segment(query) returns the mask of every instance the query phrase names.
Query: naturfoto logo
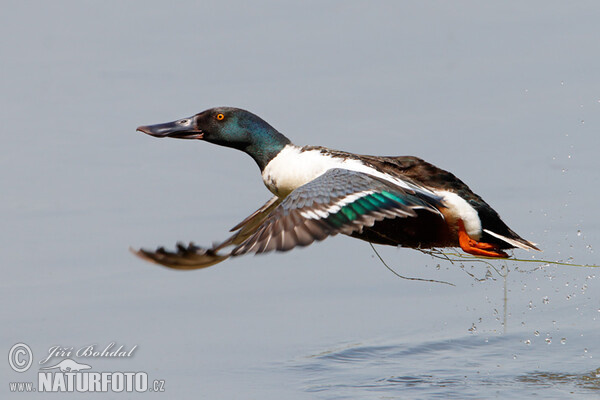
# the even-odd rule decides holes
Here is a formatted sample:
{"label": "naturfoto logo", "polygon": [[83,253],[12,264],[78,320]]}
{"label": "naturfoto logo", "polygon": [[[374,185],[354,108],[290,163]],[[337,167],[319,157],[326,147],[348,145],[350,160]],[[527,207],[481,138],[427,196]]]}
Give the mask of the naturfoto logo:
{"label": "naturfoto logo", "polygon": [[[111,392],[115,393],[148,392],[165,392],[165,381],[161,379],[150,380],[147,373],[143,371],[133,371],[120,369],[120,371],[95,371],[92,365],[88,364],[88,359],[99,358],[107,359],[132,358],[137,348],[137,344],[129,348],[123,345],[117,346],[114,341],[105,346],[95,344],[78,347],[53,346],[48,349],[47,354],[38,363],[40,367],[37,373],[37,382],[27,381],[9,382],[9,388],[11,392]],[[8,363],[15,372],[20,373],[25,372],[31,367],[34,355],[30,347],[24,343],[17,343],[10,348],[8,356]],[[84,358],[86,362],[78,362],[73,358]]]}

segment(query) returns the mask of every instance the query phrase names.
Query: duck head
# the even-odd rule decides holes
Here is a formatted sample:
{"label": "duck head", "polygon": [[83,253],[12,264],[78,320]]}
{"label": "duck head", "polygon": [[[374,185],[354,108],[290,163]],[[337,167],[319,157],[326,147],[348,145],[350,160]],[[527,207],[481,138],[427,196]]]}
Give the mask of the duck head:
{"label": "duck head", "polygon": [[265,121],[259,117],[245,110],[229,107],[219,107],[206,110],[193,116],[166,123],[138,127],[137,130],[152,136],[161,138],[168,137],[182,139],[192,139],[201,140],[223,146],[234,148],[245,152],[253,158],[262,170],[270,160],[276,156],[286,145],[291,143],[289,139],[280,133]]}

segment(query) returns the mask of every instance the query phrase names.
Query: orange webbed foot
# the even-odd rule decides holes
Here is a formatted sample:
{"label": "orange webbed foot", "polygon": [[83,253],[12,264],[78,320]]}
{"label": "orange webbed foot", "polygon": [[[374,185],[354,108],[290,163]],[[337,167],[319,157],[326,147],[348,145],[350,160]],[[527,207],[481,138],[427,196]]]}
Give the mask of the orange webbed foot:
{"label": "orange webbed foot", "polygon": [[489,243],[479,242],[469,237],[467,233],[462,219],[458,219],[458,225],[459,229],[458,232],[459,244],[463,251],[467,253],[479,256],[491,257],[500,258],[508,258],[509,256],[495,245]]}

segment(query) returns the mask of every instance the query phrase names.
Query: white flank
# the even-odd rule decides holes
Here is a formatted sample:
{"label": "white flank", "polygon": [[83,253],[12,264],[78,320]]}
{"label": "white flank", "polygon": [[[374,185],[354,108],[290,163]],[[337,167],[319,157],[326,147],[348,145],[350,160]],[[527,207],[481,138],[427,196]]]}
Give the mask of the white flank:
{"label": "white flank", "polygon": [[311,181],[330,169],[338,168],[367,173],[390,182],[403,188],[432,195],[433,192],[410,184],[400,179],[388,175],[365,165],[359,160],[334,157],[322,153],[318,150],[301,151],[300,147],[291,144],[285,146],[278,155],[269,162],[262,173],[263,180],[268,189],[278,196],[284,197],[297,188]]}
{"label": "white flank", "polygon": [[465,200],[453,192],[445,191],[437,191],[434,193],[443,198],[443,202],[448,208],[449,213],[456,219],[462,219],[465,225],[465,230],[470,237],[475,240],[480,240],[482,233],[482,228],[481,221],[476,210]]}

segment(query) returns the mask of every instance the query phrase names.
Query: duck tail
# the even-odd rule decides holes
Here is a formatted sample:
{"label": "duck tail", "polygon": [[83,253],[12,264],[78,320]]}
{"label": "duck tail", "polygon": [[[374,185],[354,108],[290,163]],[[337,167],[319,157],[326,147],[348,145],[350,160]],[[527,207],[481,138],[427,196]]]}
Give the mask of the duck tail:
{"label": "duck tail", "polygon": [[541,251],[535,244],[518,236],[516,233],[509,229],[509,231],[514,237],[508,237],[491,231],[487,229],[483,230],[488,234],[509,244],[514,247],[519,248],[526,250],[532,250]]}

